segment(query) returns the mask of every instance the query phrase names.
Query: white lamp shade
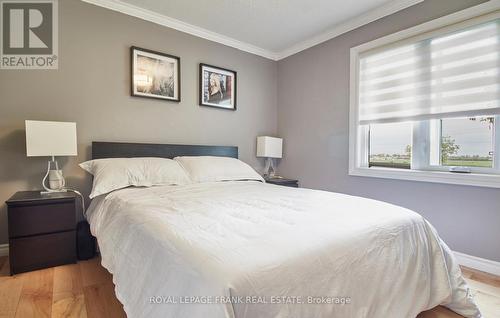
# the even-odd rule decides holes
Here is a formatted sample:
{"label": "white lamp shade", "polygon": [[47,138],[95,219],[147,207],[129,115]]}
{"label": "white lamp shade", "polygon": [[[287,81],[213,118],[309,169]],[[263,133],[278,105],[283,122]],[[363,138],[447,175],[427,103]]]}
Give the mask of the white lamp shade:
{"label": "white lamp shade", "polygon": [[267,136],[258,136],[257,139],[257,157],[280,158],[282,158],[282,144],[283,140],[280,138],[271,137]]}
{"label": "white lamp shade", "polygon": [[26,148],[28,157],[37,156],[77,156],[77,142],[76,123],[72,122],[35,121],[30,120],[26,120]]}

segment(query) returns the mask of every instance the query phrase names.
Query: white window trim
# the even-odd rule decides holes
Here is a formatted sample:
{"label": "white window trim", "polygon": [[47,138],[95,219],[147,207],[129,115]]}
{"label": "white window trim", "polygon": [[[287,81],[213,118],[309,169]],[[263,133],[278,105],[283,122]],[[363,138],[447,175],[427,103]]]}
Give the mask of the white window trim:
{"label": "white window trim", "polygon": [[[416,151],[421,150],[422,156],[415,161],[419,163],[424,163],[419,166],[414,166],[412,161],[412,168],[430,171],[435,171],[448,172],[449,167],[441,165],[433,165],[429,162],[430,156],[430,143],[439,143],[441,139],[441,136],[429,136],[430,130],[428,125],[431,125],[430,121],[423,121],[413,125],[414,129],[413,140],[413,150]],[[492,168],[480,167],[469,167],[472,173],[483,174],[495,174],[500,175],[500,156],[496,154],[493,158],[493,163]],[[500,131],[498,128],[500,124],[500,115],[495,115],[494,118],[495,122],[493,136],[494,143],[493,148],[494,153],[498,153],[500,142]],[[436,123],[437,127],[441,128],[441,123]],[[419,129],[421,130],[417,133],[414,132]],[[422,137],[420,139],[416,136]]]}
{"label": "white window trim", "polygon": [[[359,176],[440,183],[486,187],[500,188],[500,175],[471,173],[472,174],[458,174],[445,171],[411,170],[374,167],[369,168],[366,163],[367,159],[366,153],[368,146],[367,134],[361,131],[368,128],[359,125],[358,112],[358,91],[359,57],[362,52],[398,41],[402,41],[409,38],[414,38],[421,34],[428,34],[434,30],[438,29],[442,30],[447,27],[456,28],[458,23],[463,28],[476,23],[473,19],[500,10],[500,0],[493,0],[417,26],[395,33],[355,47],[350,49],[350,101],[349,124],[349,175]],[[495,155],[496,167],[500,166],[500,155]],[[496,138],[495,150],[500,150],[499,139]],[[500,134],[500,126],[496,125],[496,135]]]}

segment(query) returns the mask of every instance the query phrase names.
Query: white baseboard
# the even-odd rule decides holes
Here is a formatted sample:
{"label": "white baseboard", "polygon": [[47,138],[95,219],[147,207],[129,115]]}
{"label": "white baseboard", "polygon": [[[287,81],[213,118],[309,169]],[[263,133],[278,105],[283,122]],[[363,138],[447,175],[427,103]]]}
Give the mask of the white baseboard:
{"label": "white baseboard", "polygon": [[460,265],[481,271],[489,273],[495,275],[500,276],[500,262],[490,260],[469,255],[458,252],[454,252],[455,257]]}
{"label": "white baseboard", "polygon": [[9,245],[7,244],[0,244],[0,257],[4,256],[8,256],[9,252]]}

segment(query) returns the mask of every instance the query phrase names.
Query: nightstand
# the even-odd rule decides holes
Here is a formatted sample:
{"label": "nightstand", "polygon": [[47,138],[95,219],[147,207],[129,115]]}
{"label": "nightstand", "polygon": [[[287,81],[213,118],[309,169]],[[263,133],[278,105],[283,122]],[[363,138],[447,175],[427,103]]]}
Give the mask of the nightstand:
{"label": "nightstand", "polygon": [[39,191],[24,191],[15,193],[6,203],[8,207],[9,257],[11,275],[23,272],[70,263],[76,263],[76,206],[76,195],[70,192],[41,195]]}
{"label": "nightstand", "polygon": [[293,179],[281,178],[274,178],[264,177],[264,178],[266,182],[267,183],[284,186],[297,188],[298,186],[298,180]]}

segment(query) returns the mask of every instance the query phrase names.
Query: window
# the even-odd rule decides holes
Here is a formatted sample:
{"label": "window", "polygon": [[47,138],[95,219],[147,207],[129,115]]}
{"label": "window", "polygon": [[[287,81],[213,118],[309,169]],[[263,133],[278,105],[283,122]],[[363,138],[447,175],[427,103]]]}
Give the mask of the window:
{"label": "window", "polygon": [[[490,3],[480,9],[472,8],[460,18],[463,22],[457,21],[457,15],[442,18],[420,26],[351,49],[351,89],[350,138],[350,174],[368,176],[500,187],[500,127],[495,127],[500,120],[500,11],[492,11]],[[484,13],[485,8],[489,8],[489,13]]]}
{"label": "window", "polygon": [[493,168],[494,142],[494,130],[495,118],[491,116],[486,116],[482,117],[443,119],[439,122],[441,129],[439,162],[436,163],[443,166],[460,166],[486,168]]}
{"label": "window", "polygon": [[370,138],[369,143],[369,167],[382,167],[395,168],[410,169],[411,159],[412,129],[411,123],[389,123],[387,124],[374,124],[369,126],[369,134]]}

